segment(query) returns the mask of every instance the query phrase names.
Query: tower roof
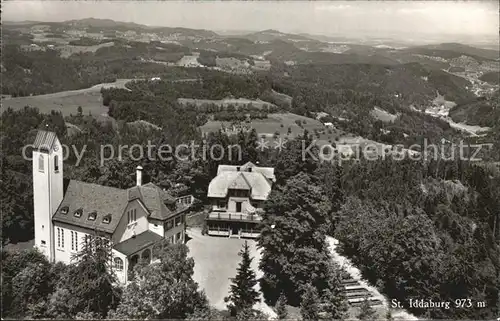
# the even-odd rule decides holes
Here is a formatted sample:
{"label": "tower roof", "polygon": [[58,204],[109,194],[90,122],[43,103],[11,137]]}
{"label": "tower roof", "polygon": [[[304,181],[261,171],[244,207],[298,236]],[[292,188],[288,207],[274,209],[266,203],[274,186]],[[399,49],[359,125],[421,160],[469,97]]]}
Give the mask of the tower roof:
{"label": "tower roof", "polygon": [[33,144],[34,148],[38,150],[50,150],[57,139],[57,136],[55,132],[52,132],[43,130],[39,130]]}

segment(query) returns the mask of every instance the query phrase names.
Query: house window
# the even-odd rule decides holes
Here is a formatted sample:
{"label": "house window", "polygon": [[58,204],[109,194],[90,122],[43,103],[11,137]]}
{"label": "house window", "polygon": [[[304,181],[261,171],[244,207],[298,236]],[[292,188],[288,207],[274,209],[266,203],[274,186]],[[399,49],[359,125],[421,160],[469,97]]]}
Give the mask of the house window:
{"label": "house window", "polygon": [[175,220],[175,226],[179,226],[181,223],[181,221],[180,217],[176,217]]}
{"label": "house window", "polygon": [[168,230],[172,228],[173,226],[173,220],[171,219],[170,221],[169,219],[166,223],[166,230]]}
{"label": "house window", "polygon": [[181,242],[182,234],[180,231],[179,233],[177,233],[176,239],[176,243]]}
{"label": "house window", "polygon": [[39,170],[40,172],[44,172],[44,159],[43,155],[40,155],[38,160]]}
{"label": "house window", "polygon": [[128,214],[128,222],[129,224],[135,222],[136,222],[136,209],[132,209],[127,212]]}
{"label": "house window", "polygon": [[54,171],[57,172],[59,171],[59,168],[58,155],[55,155],[54,158]]}
{"label": "house window", "polygon": [[120,258],[116,257],[115,259],[114,257],[114,266],[115,270],[119,271],[123,271],[124,265],[123,260]]}
{"label": "house window", "polygon": [[46,245],[46,241],[42,240],[41,241],[41,245]]}
{"label": "house window", "polygon": [[71,250],[74,251],[78,251],[78,236],[77,232],[73,231],[71,231]]}

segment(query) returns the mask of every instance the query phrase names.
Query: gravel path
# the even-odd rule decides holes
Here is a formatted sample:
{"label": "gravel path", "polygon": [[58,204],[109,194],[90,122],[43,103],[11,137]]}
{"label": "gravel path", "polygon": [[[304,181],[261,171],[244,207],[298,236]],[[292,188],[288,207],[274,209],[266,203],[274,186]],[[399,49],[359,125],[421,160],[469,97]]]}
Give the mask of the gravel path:
{"label": "gravel path", "polygon": [[[211,305],[218,309],[222,310],[226,309],[226,304],[223,299],[228,295],[231,279],[235,276],[237,267],[241,260],[238,254],[246,240],[241,239],[227,238],[201,235],[201,230],[196,228],[190,228],[186,232],[191,239],[186,243],[190,251],[189,255],[195,259],[194,275],[193,278],[205,292],[209,300]],[[256,242],[252,240],[248,240],[252,258],[253,256],[252,266],[258,278],[262,277],[262,272],[258,268],[259,261],[261,256],[259,251],[256,247]],[[261,292],[261,301],[253,307],[263,312],[272,318],[277,317],[275,313],[264,301]],[[260,292],[259,283],[255,288]]]}
{"label": "gravel path", "polygon": [[[339,254],[336,250],[339,241],[332,237],[327,237],[327,241],[333,260],[342,267],[350,274],[352,278],[359,281],[359,283],[372,293],[373,297],[378,299],[383,302],[383,310],[382,315],[383,317],[388,306],[388,299],[382,294],[378,290],[378,289],[371,285],[362,278],[361,271],[353,265],[351,261],[346,257]],[[403,320],[419,320],[417,317],[402,309],[394,309],[391,311],[394,319]]]}

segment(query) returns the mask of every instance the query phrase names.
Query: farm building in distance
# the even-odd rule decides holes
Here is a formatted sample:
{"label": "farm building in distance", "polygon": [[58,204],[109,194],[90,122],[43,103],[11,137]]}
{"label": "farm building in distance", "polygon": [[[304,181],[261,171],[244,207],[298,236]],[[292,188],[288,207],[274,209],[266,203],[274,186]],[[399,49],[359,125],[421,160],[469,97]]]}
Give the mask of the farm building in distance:
{"label": "farm building in distance", "polygon": [[219,165],[217,175],[209,184],[208,192],[208,196],[211,201],[212,207],[211,211],[206,219],[209,235],[225,236],[232,237],[245,237],[254,238],[259,235],[258,226],[262,219],[262,209],[264,201],[266,201],[271,191],[272,185],[275,181],[274,168],[264,167],[259,167],[249,162],[241,166]]}

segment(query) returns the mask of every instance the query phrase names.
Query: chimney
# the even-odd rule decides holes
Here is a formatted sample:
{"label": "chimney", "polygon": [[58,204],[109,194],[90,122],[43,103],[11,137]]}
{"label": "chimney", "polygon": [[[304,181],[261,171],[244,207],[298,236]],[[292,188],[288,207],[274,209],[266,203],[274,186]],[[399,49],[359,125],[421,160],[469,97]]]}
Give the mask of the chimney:
{"label": "chimney", "polygon": [[142,170],[143,170],[142,166],[138,165],[140,166],[137,166],[136,171],[136,184],[137,186],[141,186],[142,184]]}

